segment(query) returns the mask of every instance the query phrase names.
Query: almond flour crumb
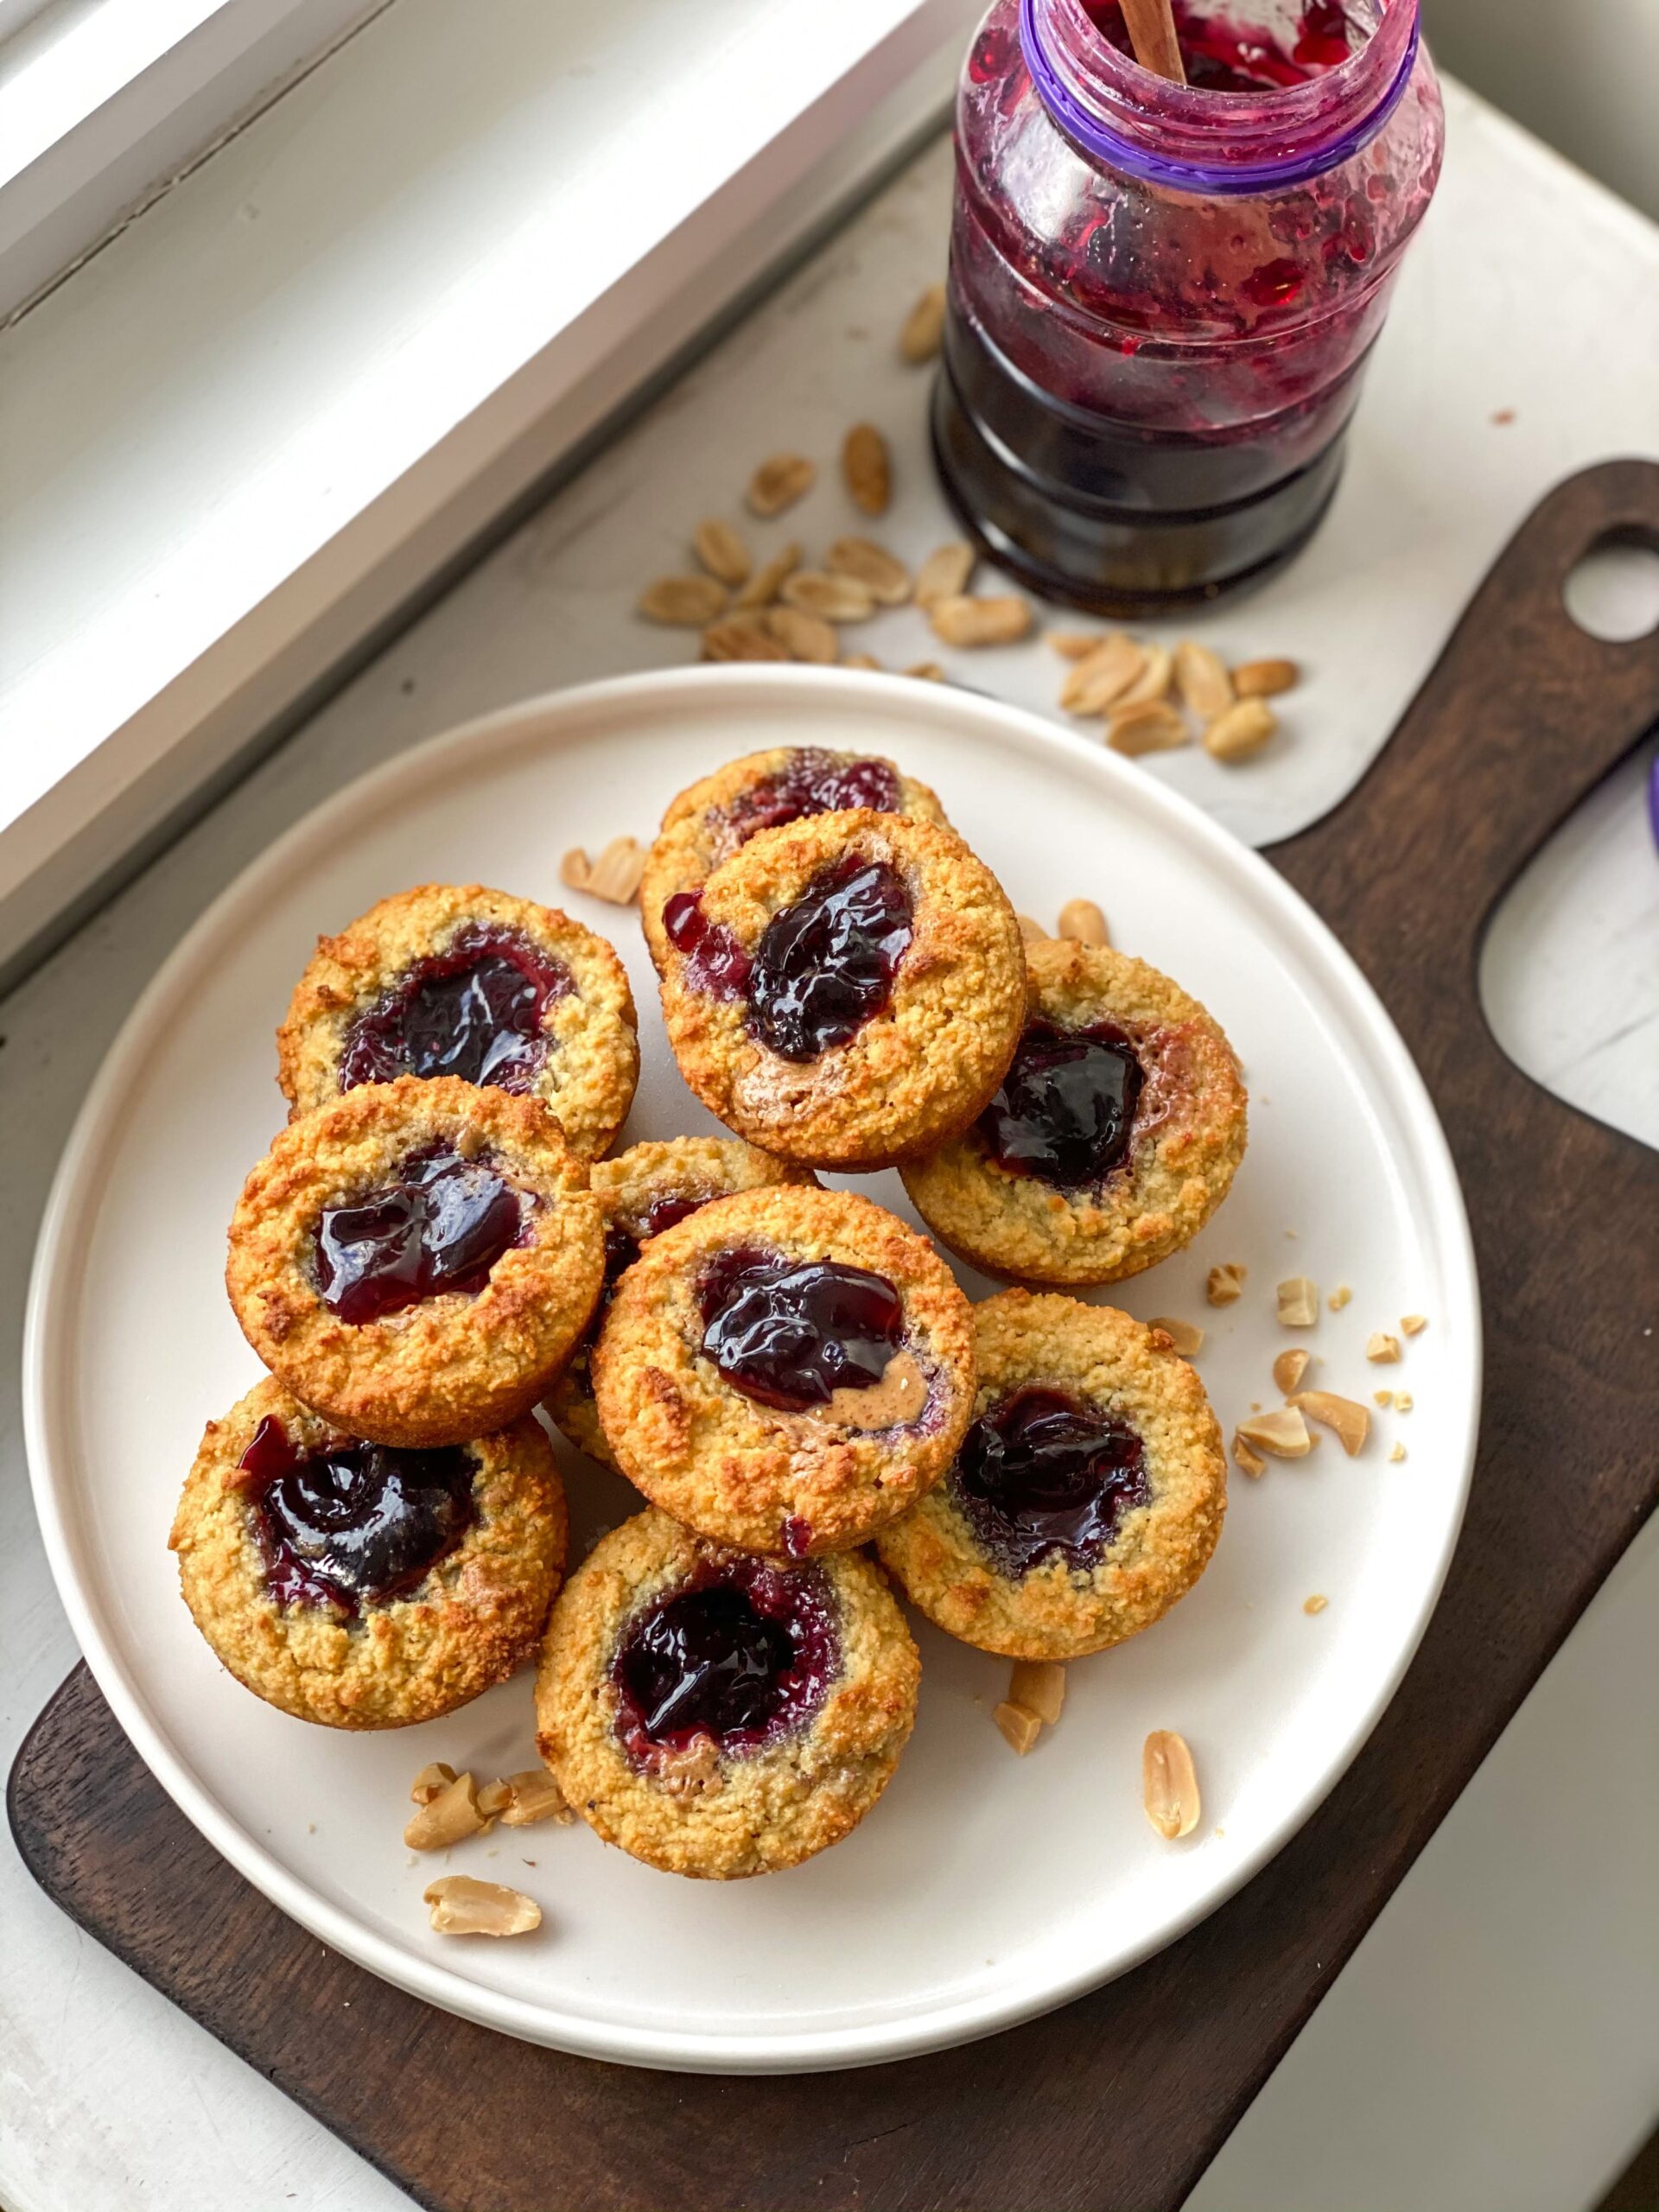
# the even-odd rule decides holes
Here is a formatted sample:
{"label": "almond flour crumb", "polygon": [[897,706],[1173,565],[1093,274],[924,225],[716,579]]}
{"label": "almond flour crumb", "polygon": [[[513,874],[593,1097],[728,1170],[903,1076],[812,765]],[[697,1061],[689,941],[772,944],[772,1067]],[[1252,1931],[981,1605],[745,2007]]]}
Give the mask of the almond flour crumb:
{"label": "almond flour crumb", "polygon": [[1212,1306],[1222,1306],[1233,1303],[1240,1297],[1248,1270],[1238,1263],[1224,1263],[1210,1268],[1206,1280],[1206,1299]]}
{"label": "almond flour crumb", "polygon": [[1309,1596],[1304,1602],[1303,1610],[1306,1615],[1316,1616],[1327,1608],[1328,1599],[1324,1595],[1316,1593]]}
{"label": "almond flour crumb", "polygon": [[1399,1340],[1387,1332],[1375,1332],[1368,1338],[1365,1347],[1365,1357],[1374,1363],[1398,1363],[1402,1356]]}

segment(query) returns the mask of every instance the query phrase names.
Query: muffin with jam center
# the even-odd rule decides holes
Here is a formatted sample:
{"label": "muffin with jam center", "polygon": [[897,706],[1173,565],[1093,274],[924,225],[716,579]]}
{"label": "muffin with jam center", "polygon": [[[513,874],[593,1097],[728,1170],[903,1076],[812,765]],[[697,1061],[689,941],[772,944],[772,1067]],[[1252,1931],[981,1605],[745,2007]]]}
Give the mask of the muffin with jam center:
{"label": "muffin with jam center", "polygon": [[665,1027],[683,1076],[712,1112],[749,1141],[804,1165],[868,1170],[932,1152],[969,1127],[987,1104],[1010,1063],[1025,1012],[1025,967],[1017,921],[995,878],[950,830],[867,810],[821,815],[757,834],[713,872],[700,891],[671,898],[664,919],[671,946],[661,983]]}
{"label": "muffin with jam center", "polygon": [[572,1148],[590,1158],[604,1152],[627,1116],[639,1068],[636,1014],[625,969],[610,944],[561,912],[480,886],[427,885],[382,900],[337,936],[322,939],[300,980],[278,1036],[279,1082],[296,1117],[361,1084],[448,1076],[537,1099],[556,1116]]}
{"label": "muffin with jam center", "polygon": [[1226,1508],[1226,1471],[1220,1430],[1196,1373],[1173,1352],[1168,1336],[1111,1308],[1014,1288],[975,1309],[978,1383],[973,1420],[947,1477],[908,1514],[878,1535],[879,1556],[914,1605],[942,1630],[980,1649],[1021,1659],[1065,1661],[1119,1643],[1158,1621],[1199,1579],[1212,1555]]}
{"label": "muffin with jam center", "polygon": [[639,894],[642,923],[653,961],[660,971],[669,956],[663,911],[671,899],[696,892],[713,870],[754,835],[813,815],[863,808],[944,824],[945,817],[934,792],[883,758],[819,748],[778,747],[741,758],[690,786],[671,803],[646,862]]}
{"label": "muffin with jam center", "polygon": [[351,1438],[267,1378],[206,1431],[178,1506],[169,1541],[179,1561],[181,1592],[200,1632],[228,1671],[269,1703],[297,1718],[349,1730],[410,1726],[450,1712],[509,1675],[531,1656],[565,1563],[567,1529],[564,1496],[545,1436],[529,1417],[495,1434],[429,1451],[391,1448]]}
{"label": "muffin with jam center", "polygon": [[286,1127],[248,1178],[231,1224],[226,1283],[236,1316],[256,1353],[294,1395],[351,1433],[382,1444],[423,1447],[454,1444],[505,1426],[540,1400],[582,1336],[600,1294],[603,1274],[603,1224],[585,1161],[571,1151],[553,1116],[537,1101],[451,1078],[361,1086]]}
{"label": "muffin with jam center", "polygon": [[619,1467],[656,1505],[710,1539],[741,1548],[799,1558],[854,1548],[905,1510],[944,1471],[965,1428],[973,1397],[971,1309],[948,1268],[925,1239],[866,1198],[843,1192],[774,1187],[715,1201],[650,1241],[620,1281],[593,1353],[598,1414]]}
{"label": "muffin with jam center", "polygon": [[547,1400],[546,1409],[569,1441],[606,1465],[616,1465],[599,1421],[590,1370],[592,1347],[616,1284],[646,1242],[715,1198],[753,1189],[816,1181],[810,1173],[732,1138],[683,1137],[664,1141],[643,1142],[593,1166],[590,1184],[601,1208],[605,1224],[606,1278],[599,1307],[580,1345],[563,1370]]}
{"label": "muffin with jam center", "polygon": [[874,1806],[891,1777],[914,1720],[920,1670],[915,1645],[880,1571],[858,1554],[793,1565],[730,1550],[697,1537],[660,1512],[647,1510],[604,1537],[569,1582],[550,1621],[537,1679],[537,1746],[566,1798],[601,1838],[658,1869],[696,1878],[728,1880],[792,1866],[845,1838]]}
{"label": "muffin with jam center", "polygon": [[1109,1284],[1141,1272],[1192,1241],[1226,1196],[1246,1147],[1248,1097],[1230,1044],[1205,1009],[1155,968],[1108,948],[1052,939],[1027,946],[1028,1007],[1020,1042],[1006,1076],[975,1124],[929,1157],[904,1165],[906,1191],[929,1226],[949,1248],[983,1271],[1022,1281],[1059,1286]]}

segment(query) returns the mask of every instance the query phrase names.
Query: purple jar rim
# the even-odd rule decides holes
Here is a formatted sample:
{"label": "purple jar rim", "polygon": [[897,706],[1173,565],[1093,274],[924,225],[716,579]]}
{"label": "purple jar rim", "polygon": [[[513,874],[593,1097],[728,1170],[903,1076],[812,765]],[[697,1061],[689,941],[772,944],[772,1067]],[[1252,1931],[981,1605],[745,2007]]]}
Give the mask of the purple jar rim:
{"label": "purple jar rim", "polygon": [[[1416,64],[1421,40],[1421,22],[1414,21],[1397,71],[1386,90],[1359,121],[1310,149],[1213,165],[1163,156],[1118,132],[1078,100],[1046,54],[1037,24],[1037,0],[1020,0],[1019,31],[1023,57],[1038,95],[1059,129],[1079,147],[1116,169],[1156,186],[1206,196],[1244,197],[1305,182],[1344,164],[1382,131],[1403,98]],[[1233,94],[1216,94],[1218,100],[1234,98]]]}

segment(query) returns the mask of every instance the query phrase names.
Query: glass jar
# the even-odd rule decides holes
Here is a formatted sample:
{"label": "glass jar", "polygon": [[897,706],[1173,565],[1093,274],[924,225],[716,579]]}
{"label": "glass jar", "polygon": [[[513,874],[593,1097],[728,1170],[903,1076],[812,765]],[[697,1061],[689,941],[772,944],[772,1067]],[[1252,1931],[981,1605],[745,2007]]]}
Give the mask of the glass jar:
{"label": "glass jar", "polygon": [[1307,539],[1335,492],[1345,429],[1402,254],[1425,213],[1442,162],[1443,116],[1437,81],[1419,35],[1417,0],[1176,0],[1188,86],[1167,83],[1132,60],[1116,0],[996,0],[973,40],[959,91],[957,181],[944,359],[932,404],[934,452],[947,494],[988,556],[1040,594],[1097,612],[1144,612],[1205,599],[1267,575]]}

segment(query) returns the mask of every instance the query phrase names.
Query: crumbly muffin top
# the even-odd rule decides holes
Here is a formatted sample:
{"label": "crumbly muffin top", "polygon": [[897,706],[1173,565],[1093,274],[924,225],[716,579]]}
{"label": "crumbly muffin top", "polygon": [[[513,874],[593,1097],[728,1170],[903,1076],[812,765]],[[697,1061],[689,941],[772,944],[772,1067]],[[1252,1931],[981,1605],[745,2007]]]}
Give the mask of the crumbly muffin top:
{"label": "crumbly muffin top", "polygon": [[944,824],[946,817],[934,791],[880,756],[824,749],[776,747],[742,757],[691,785],[670,804],[645,865],[639,893],[642,923],[654,963],[661,969],[669,951],[661,918],[664,905],[676,893],[696,890],[715,868],[760,830],[811,813],[866,807]]}
{"label": "crumbly muffin top", "polygon": [[[920,1672],[915,1645],[879,1569],[853,1553],[795,1567],[733,1554],[697,1537],[660,1512],[644,1511],[604,1537],[570,1580],[550,1621],[537,1679],[537,1746],[568,1800],[601,1837],[658,1869],[720,1880],[791,1866],[844,1838],[871,1808],[889,1779],[913,1722]],[[781,1618],[806,1617],[818,1636],[817,1680],[806,1683],[794,1724],[738,1747],[704,1731],[666,1732],[660,1746],[629,1730],[618,1663],[631,1630],[664,1599],[683,1588],[719,1585],[728,1578]]]}
{"label": "crumbly muffin top", "polygon": [[[298,984],[278,1034],[279,1081],[296,1116],[312,1111],[359,1080],[389,1081],[402,1074],[466,1073],[466,1051],[442,1033],[454,1005],[419,1005],[423,991],[454,995],[454,970],[484,968],[462,1014],[478,1027],[489,1026],[478,999],[493,984],[504,1011],[505,1031],[493,1053],[494,1072],[468,1077],[538,1099],[556,1116],[572,1148],[590,1158],[604,1151],[626,1118],[638,1077],[637,1016],[625,969],[611,944],[563,912],[484,887],[432,884],[384,899],[337,936],[321,938]],[[431,1067],[412,1065],[405,1025],[411,995],[428,1039]],[[480,1058],[475,1029],[469,1061]]]}
{"label": "crumbly muffin top", "polygon": [[[1023,952],[1014,915],[994,876],[950,830],[866,811],[817,816],[758,834],[713,871],[698,896],[699,950],[671,944],[661,984],[664,1021],[682,1074],[711,1110],[752,1142],[809,1165],[870,1168],[928,1153],[969,1125],[995,1089],[1016,1044],[1026,999]],[[908,905],[887,994],[849,1034],[810,1057],[785,1057],[763,1039],[757,984],[776,939],[768,926],[822,898],[825,888],[862,868],[878,868]],[[818,988],[835,962],[809,938],[802,948],[803,970]]]}
{"label": "crumbly muffin top", "polygon": [[[505,1425],[536,1402],[582,1333],[599,1295],[604,1267],[601,1210],[588,1187],[588,1171],[540,1102],[454,1079],[402,1078],[391,1084],[360,1086],[286,1127],[248,1179],[232,1221],[226,1283],[239,1323],[259,1357],[293,1392],[355,1435],[412,1446],[458,1442]],[[496,1173],[519,1200],[518,1238],[494,1260],[480,1288],[427,1295],[380,1318],[347,1321],[325,1304],[318,1271],[319,1231],[326,1211],[382,1197],[422,1159],[450,1154]]]}
{"label": "crumbly muffin top", "polygon": [[[592,1363],[600,1417],[619,1466],[657,1505],[709,1537],[754,1551],[812,1556],[858,1545],[913,1501],[943,1473],[967,1424],[973,1388],[971,1309],[949,1270],[925,1240],[868,1199],[848,1192],[779,1187],[717,1200],[651,1241],[621,1281],[603,1325]],[[849,1267],[890,1286],[898,1305],[885,1368],[874,1387],[839,1387],[827,1401],[798,1411],[761,1402],[736,1387],[707,1350],[709,1287],[736,1255],[787,1266]]]}
{"label": "crumbly muffin top", "polygon": [[531,1656],[565,1561],[567,1523],[563,1493],[546,1439],[531,1418],[462,1446],[474,1464],[471,1522],[461,1539],[411,1589],[348,1615],[328,1605],[279,1604],[273,1596],[243,1459],[264,1423],[274,1421],[301,1454],[321,1452],[341,1442],[340,1431],[268,1377],[206,1430],[179,1503],[168,1543],[178,1556],[182,1594],[202,1633],[226,1668],[268,1702],[296,1717],[348,1729],[409,1725],[450,1712],[510,1674]]}
{"label": "crumbly muffin top", "polygon": [[1125,1161],[1094,1186],[1064,1190],[1039,1175],[1014,1172],[992,1155],[983,1125],[972,1127],[927,1159],[906,1164],[906,1189],[931,1229],[951,1249],[986,1272],[1035,1283],[1103,1284],[1136,1274],[1192,1241],[1226,1195],[1247,1142],[1248,1099],[1236,1057],[1221,1029],[1199,1003],[1150,964],[1106,947],[1048,939],[1027,947],[1028,1020],[1073,1033],[1108,1021],[1128,1038],[1144,1077]]}
{"label": "crumbly muffin top", "polygon": [[1079,1565],[1057,1548],[1025,1572],[1010,1573],[992,1553],[964,1496],[959,1464],[906,1516],[878,1535],[879,1554],[912,1601],[940,1628],[979,1648],[1020,1658],[1061,1660],[1102,1649],[1151,1625],[1198,1580],[1213,1552],[1226,1508],[1226,1468],[1220,1430],[1197,1373],[1174,1352],[1167,1336],[1111,1307],[1086,1306],[1068,1297],[1010,1289],[975,1308],[977,1375],[975,1421],[995,1415],[1024,1391],[1046,1392],[1103,1415],[1140,1441],[1141,1477],[1096,1564]]}

